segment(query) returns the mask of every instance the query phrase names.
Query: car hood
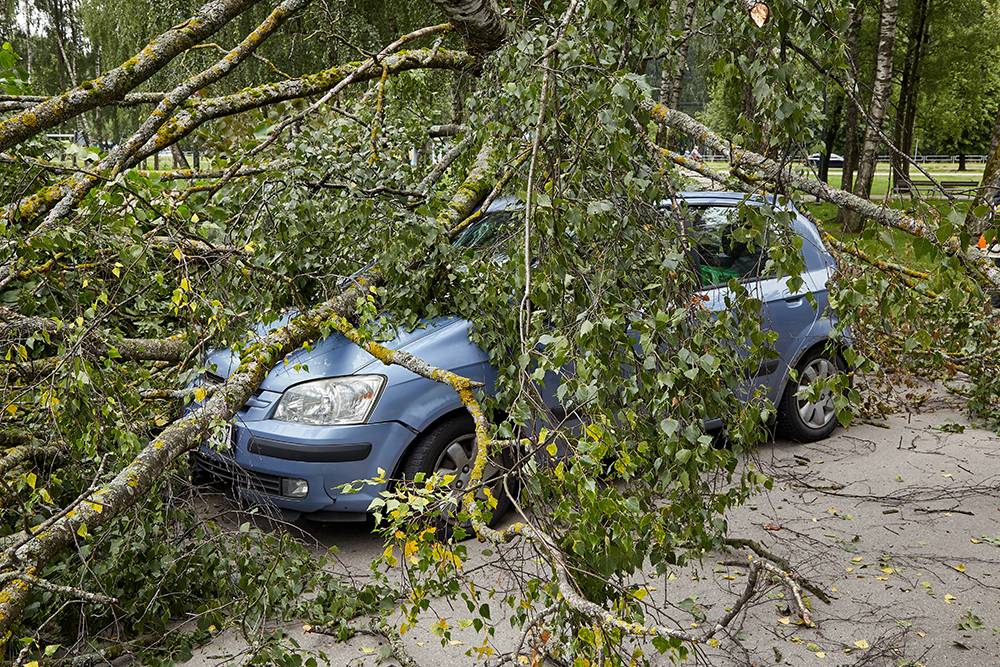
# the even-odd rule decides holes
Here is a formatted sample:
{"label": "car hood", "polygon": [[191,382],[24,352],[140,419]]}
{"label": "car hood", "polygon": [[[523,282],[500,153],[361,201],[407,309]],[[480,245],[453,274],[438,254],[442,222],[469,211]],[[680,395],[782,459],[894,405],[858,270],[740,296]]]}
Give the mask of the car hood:
{"label": "car hood", "polygon": [[[269,372],[259,387],[263,390],[283,393],[289,386],[310,380],[356,374],[373,364],[380,364],[371,355],[337,332],[313,343],[307,348],[299,348]],[[440,317],[422,321],[419,327],[409,332],[399,327],[393,327],[394,337],[382,343],[394,350],[405,349],[420,340],[443,333],[445,329],[462,321],[456,317]],[[239,367],[239,357],[229,349],[214,350],[206,357],[206,368],[213,374],[223,378],[227,377]],[[290,316],[286,316],[274,322],[256,329],[262,335],[286,323]]]}

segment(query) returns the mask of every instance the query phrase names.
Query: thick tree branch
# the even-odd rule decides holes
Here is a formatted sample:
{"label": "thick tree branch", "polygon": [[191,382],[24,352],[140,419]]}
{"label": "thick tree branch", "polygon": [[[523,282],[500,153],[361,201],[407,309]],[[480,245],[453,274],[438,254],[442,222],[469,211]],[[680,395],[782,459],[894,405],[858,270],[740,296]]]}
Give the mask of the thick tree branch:
{"label": "thick tree branch", "polygon": [[[190,351],[190,347],[185,341],[175,338],[158,339],[150,338],[117,338],[104,334],[87,344],[90,352],[98,354],[109,354],[113,348],[122,359],[129,361],[158,361],[177,362],[183,360]],[[68,332],[65,326],[54,320],[47,318],[22,315],[7,307],[0,307],[0,340],[22,339],[32,335],[42,333],[55,340],[63,339]]]}
{"label": "thick tree branch", "polygon": [[789,186],[855,212],[884,226],[901,230],[913,236],[925,239],[946,253],[960,258],[979,273],[994,289],[1000,287],[1000,270],[974,247],[964,247],[960,239],[954,235],[942,241],[937,238],[934,228],[922,221],[899,210],[881,206],[851,193],[836,188],[798,172],[790,165],[782,164],[724,140],[707,127],[681,111],[668,108],[662,104],[646,101],[646,108],[658,122],[675,128],[727,157],[733,166],[733,173],[742,179],[755,183],[758,178],[780,186]]}
{"label": "thick tree branch", "polygon": [[0,151],[6,150],[28,138],[66,121],[88,110],[108,104],[123,97],[134,88],[151,77],[175,57],[216,32],[233,18],[256,4],[260,0],[210,0],[195,15],[151,40],[142,50],[119,66],[58,96],[47,99],[31,108],[0,121]]}
{"label": "thick tree branch", "polygon": [[[356,61],[294,79],[265,84],[224,96],[192,100],[160,128],[135,156],[136,162],[160,151],[181,140],[206,122],[286,101],[314,96],[329,91],[355,72],[367,61]],[[444,49],[414,49],[396,53],[382,59],[381,64],[390,75],[417,69],[434,69],[467,70],[475,67],[476,59],[468,53]],[[9,222],[33,219],[44,213],[64,195],[64,190],[73,180],[67,179],[43,188],[19,201],[6,206],[0,218]],[[381,70],[370,68],[352,78],[353,83],[365,82],[381,76]]]}

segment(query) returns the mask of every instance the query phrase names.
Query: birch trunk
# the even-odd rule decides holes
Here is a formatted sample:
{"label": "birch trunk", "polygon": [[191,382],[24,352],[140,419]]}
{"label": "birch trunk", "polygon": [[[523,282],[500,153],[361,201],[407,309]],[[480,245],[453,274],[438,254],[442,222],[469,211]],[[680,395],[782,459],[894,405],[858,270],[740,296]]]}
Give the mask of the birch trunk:
{"label": "birch trunk", "polygon": [[[877,153],[881,143],[881,130],[892,89],[893,56],[898,12],[898,0],[883,0],[881,9],[878,50],[872,96],[868,117],[868,122],[859,162],[857,180],[854,185],[853,194],[866,200],[870,196],[877,159]],[[844,216],[844,231],[858,232],[863,226],[863,219],[854,211],[847,211]]]}

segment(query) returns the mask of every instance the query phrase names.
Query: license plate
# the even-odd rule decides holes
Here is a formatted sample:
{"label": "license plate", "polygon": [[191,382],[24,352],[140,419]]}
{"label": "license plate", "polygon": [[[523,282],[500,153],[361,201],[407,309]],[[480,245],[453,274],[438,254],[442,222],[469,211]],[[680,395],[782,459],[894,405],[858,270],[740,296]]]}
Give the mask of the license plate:
{"label": "license plate", "polygon": [[225,424],[224,426],[214,431],[207,441],[210,448],[219,452],[228,452],[231,448],[233,429],[233,424]]}

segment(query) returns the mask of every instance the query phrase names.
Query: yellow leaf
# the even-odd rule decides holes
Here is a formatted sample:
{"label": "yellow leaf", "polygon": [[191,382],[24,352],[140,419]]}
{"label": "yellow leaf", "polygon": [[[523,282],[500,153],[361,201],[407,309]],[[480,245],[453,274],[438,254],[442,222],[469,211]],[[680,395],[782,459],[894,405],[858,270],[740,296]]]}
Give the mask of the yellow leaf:
{"label": "yellow leaf", "polygon": [[865,639],[861,639],[854,642],[855,647],[863,650],[867,650],[870,646],[869,642]]}
{"label": "yellow leaf", "polygon": [[790,623],[790,618],[786,616],[778,619],[778,622],[784,625],[789,625]]}
{"label": "yellow leaf", "polygon": [[207,391],[202,387],[196,387],[193,392],[195,401],[200,403],[205,399],[207,395]]}
{"label": "yellow leaf", "polygon": [[368,655],[374,654],[376,650],[370,647],[361,647],[360,650],[363,654]]}
{"label": "yellow leaf", "polygon": [[38,661],[30,661],[25,664],[25,667],[39,667],[39,665]]}
{"label": "yellow leaf", "polygon": [[177,261],[181,261],[183,257],[183,255],[180,249],[179,248],[175,248],[172,253],[174,257]]}
{"label": "yellow leaf", "polygon": [[393,546],[389,544],[385,549],[383,553],[383,557],[387,564],[391,567],[395,566],[397,564],[397,560],[393,554]]}
{"label": "yellow leaf", "polygon": [[640,587],[631,594],[637,599],[642,600],[648,595],[649,591],[644,587]]}
{"label": "yellow leaf", "polygon": [[826,657],[826,653],[823,651],[819,651],[815,652],[816,657],[820,658],[824,658]]}
{"label": "yellow leaf", "polygon": [[99,503],[95,502],[88,502],[87,504],[91,509],[97,513],[101,513],[103,510],[103,505]]}
{"label": "yellow leaf", "polygon": [[946,594],[944,597],[944,602],[945,600],[946,604],[950,604],[957,599],[956,597],[951,594]]}
{"label": "yellow leaf", "polygon": [[557,446],[555,442],[547,444],[546,450],[550,456],[554,458],[557,453]]}
{"label": "yellow leaf", "polygon": [[32,472],[28,472],[25,476],[25,480],[28,485],[31,489],[35,489],[37,478],[36,474]]}
{"label": "yellow leaf", "polygon": [[190,283],[187,277],[183,277],[180,282],[180,286],[181,290],[186,291],[190,291],[191,289]]}
{"label": "yellow leaf", "polygon": [[970,542],[973,544],[981,544],[982,542],[982,540],[975,538],[970,538]]}
{"label": "yellow leaf", "polygon": [[862,557],[858,556],[856,556],[852,558],[851,561],[855,563],[859,563],[863,561]]}
{"label": "yellow leaf", "polygon": [[895,570],[891,567],[884,567],[880,569],[882,570],[881,571],[886,574],[892,574]]}
{"label": "yellow leaf", "polygon": [[18,407],[15,403],[11,403],[6,406],[5,410],[12,416],[17,415]]}
{"label": "yellow leaf", "polygon": [[952,568],[961,573],[965,573],[966,569],[965,565],[960,563],[954,566]]}

